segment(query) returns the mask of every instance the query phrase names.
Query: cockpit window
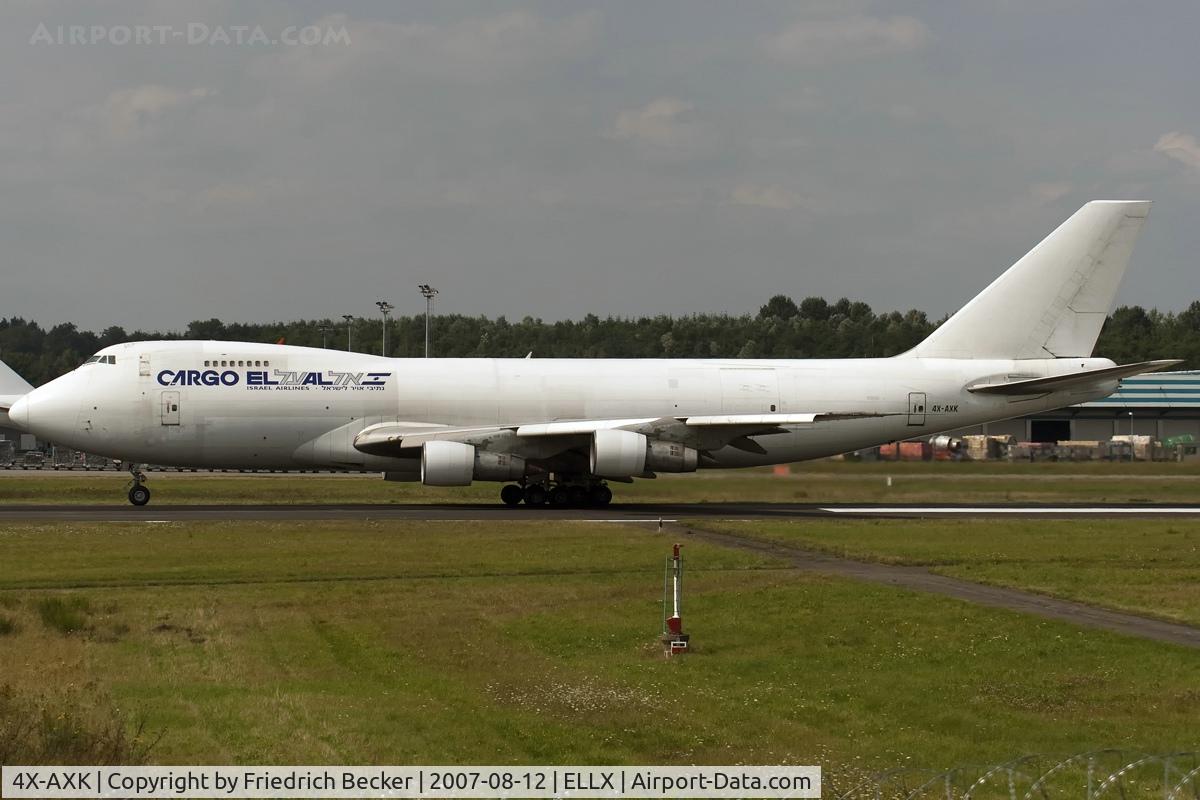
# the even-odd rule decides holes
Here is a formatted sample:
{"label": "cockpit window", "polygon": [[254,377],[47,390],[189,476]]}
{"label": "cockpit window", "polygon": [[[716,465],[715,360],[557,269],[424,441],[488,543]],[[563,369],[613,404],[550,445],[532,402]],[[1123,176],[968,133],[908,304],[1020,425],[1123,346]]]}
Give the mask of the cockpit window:
{"label": "cockpit window", "polygon": [[116,361],[114,355],[93,355],[83,362],[84,365],[93,363],[110,364],[115,365]]}
{"label": "cockpit window", "polygon": [[90,357],[83,362],[85,365],[90,363],[94,363],[99,361],[101,357],[97,355],[93,355],[95,356]]}

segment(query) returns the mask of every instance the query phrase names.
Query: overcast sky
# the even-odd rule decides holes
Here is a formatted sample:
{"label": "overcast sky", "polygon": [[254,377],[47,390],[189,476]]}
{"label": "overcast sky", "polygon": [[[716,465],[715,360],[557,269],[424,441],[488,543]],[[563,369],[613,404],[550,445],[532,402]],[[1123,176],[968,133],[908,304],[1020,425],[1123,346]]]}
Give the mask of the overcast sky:
{"label": "overcast sky", "polygon": [[439,311],[517,317],[755,311],[771,294],[848,296],[884,309],[918,307],[936,318],[954,310],[1089,198],[1152,199],[1156,203],[1118,300],[1178,310],[1200,296],[1200,101],[1196,3],[780,3],[756,2],[437,3],[8,3],[0,8],[0,316],[177,330],[196,318],[255,321],[373,313],[375,299],[389,298],[403,314],[423,311],[416,284],[429,281],[442,290]]}

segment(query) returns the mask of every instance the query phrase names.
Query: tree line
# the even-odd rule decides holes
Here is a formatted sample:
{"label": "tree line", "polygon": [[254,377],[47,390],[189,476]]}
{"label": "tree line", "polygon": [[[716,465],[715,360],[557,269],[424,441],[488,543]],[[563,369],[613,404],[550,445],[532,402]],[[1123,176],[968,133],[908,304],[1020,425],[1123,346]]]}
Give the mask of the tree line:
{"label": "tree line", "polygon": [[[447,357],[533,357],[718,358],[840,358],[892,356],[913,347],[939,325],[920,310],[875,312],[866,303],[810,297],[798,303],[783,294],[770,298],[755,315],[700,314],[674,317],[664,315],[634,318],[586,316],[581,319],[549,322],[528,316],[521,320],[455,315],[435,315],[432,327],[433,355]],[[82,331],[73,323],[60,323],[47,329],[32,320],[0,317],[0,358],[36,386],[70,370],[99,349],[117,343],[150,339],[212,339],[348,349],[366,353],[380,354],[382,345],[382,320],[355,317],[348,332],[344,320],[305,320],[265,323],[226,323],[216,318],[191,322],[185,331],[130,331],[115,325],[98,332]],[[1156,358],[1184,358],[1181,368],[1200,369],[1200,304],[1199,300],[1177,314],[1134,306],[1120,306],[1108,317],[1094,353],[1121,363]],[[388,325],[388,356],[417,357],[424,355],[425,321],[424,315],[393,317]]]}

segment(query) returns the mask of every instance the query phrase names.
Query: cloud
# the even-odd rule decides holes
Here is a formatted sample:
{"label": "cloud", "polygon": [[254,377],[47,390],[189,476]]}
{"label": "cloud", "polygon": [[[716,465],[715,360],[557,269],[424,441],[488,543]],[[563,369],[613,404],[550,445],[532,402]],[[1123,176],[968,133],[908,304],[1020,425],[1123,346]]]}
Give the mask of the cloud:
{"label": "cloud", "polygon": [[209,89],[197,88],[185,91],[148,83],[134,88],[115,91],[108,96],[101,112],[109,133],[115,140],[130,141],[143,137],[154,123],[170,111],[193,104],[216,93]]}
{"label": "cloud", "polygon": [[1070,193],[1073,189],[1072,183],[1066,182],[1040,182],[1032,185],[1029,191],[1030,196],[1036,201],[1043,204],[1048,204],[1060,199]]}
{"label": "cloud", "polygon": [[694,125],[685,119],[685,115],[693,109],[691,104],[676,98],[660,98],[639,109],[621,111],[618,115],[612,134],[616,138],[643,142],[663,147],[671,147],[681,145],[692,139],[694,134]]}
{"label": "cloud", "polygon": [[734,189],[731,195],[731,201],[735,205],[758,207],[779,210],[790,210],[800,205],[801,199],[798,195],[784,188],[774,185],[741,184]]}
{"label": "cloud", "polygon": [[1153,148],[1157,152],[1193,168],[1200,169],[1200,144],[1194,135],[1173,131],[1162,135]]}
{"label": "cloud", "polygon": [[291,75],[309,81],[330,81],[351,76],[361,81],[366,73],[385,74],[390,83],[442,80],[462,84],[487,84],[549,65],[586,56],[598,41],[600,16],[595,10],[560,18],[547,18],[522,9],[491,16],[475,17],[441,23],[401,23],[384,20],[354,20],[343,14],[333,14],[311,23],[320,28],[347,29],[352,45],[345,47],[331,46],[291,47],[267,54],[254,68],[263,75]]}
{"label": "cloud", "polygon": [[221,183],[210,187],[201,192],[196,205],[202,211],[217,207],[239,207],[254,204],[260,201],[261,193],[256,187],[242,183]]}
{"label": "cloud", "polygon": [[801,20],[781,32],[769,36],[762,42],[767,56],[781,63],[806,64],[867,58],[915,51],[925,46],[930,38],[930,30],[921,20],[906,16],[896,16],[885,18],[859,15],[838,18]]}

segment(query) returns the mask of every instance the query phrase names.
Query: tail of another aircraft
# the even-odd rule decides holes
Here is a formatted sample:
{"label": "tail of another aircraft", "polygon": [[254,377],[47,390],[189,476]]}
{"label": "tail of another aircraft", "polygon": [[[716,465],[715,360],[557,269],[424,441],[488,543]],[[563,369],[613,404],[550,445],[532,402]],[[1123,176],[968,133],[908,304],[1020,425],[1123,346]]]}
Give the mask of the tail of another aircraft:
{"label": "tail of another aircraft", "polygon": [[1149,201],[1091,201],[1085,205],[924,340],[902,357],[1023,359],[1089,356],[1112,304],[1134,244],[1151,206]]}
{"label": "tail of another aircraft", "polygon": [[8,413],[13,404],[23,396],[32,391],[34,388],[4,363],[0,361],[0,426],[9,426],[13,424]]}
{"label": "tail of another aircraft", "polygon": [[11,395],[23,395],[29,392],[34,388],[9,367],[0,360],[0,396]]}

